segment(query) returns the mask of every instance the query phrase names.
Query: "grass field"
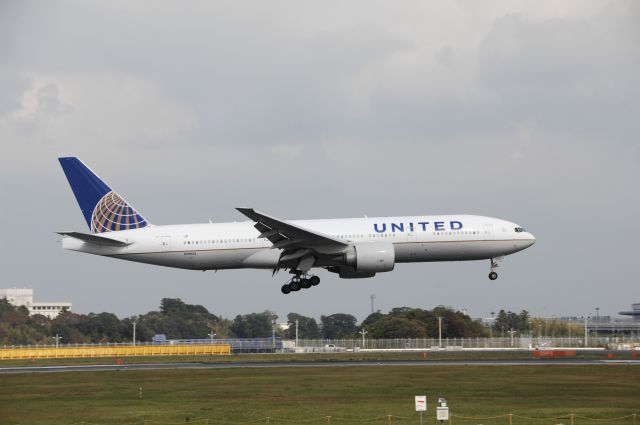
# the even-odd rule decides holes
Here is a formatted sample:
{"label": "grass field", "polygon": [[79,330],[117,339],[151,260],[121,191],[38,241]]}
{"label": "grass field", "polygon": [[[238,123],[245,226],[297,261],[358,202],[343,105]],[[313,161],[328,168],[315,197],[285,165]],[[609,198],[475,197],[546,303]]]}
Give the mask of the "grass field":
{"label": "grass field", "polygon": [[392,424],[419,424],[413,401],[413,395],[426,394],[429,398],[429,410],[425,417],[425,424],[436,424],[434,403],[438,396],[447,397],[455,424],[509,424],[509,418],[474,420],[461,417],[485,417],[513,413],[513,424],[570,424],[569,420],[526,420],[521,417],[549,418],[570,413],[576,413],[575,424],[633,424],[632,418],[614,421],[588,421],[579,417],[608,418],[640,413],[640,367],[631,365],[567,366],[445,366],[431,367],[359,366],[299,368],[133,371],[0,375],[0,424],[69,424],[82,422],[98,424],[120,424],[221,423],[246,423],[267,424],[266,417],[271,417],[268,424],[388,424],[387,414],[393,415]]}

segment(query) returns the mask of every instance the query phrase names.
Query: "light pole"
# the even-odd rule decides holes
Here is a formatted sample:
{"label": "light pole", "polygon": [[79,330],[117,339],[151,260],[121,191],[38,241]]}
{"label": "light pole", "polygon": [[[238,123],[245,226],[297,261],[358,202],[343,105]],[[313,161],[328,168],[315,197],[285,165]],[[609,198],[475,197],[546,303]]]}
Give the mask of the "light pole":
{"label": "light pole", "polygon": [[439,348],[442,348],[442,316],[438,316],[437,319],[438,317],[439,336]]}
{"label": "light pole", "polygon": [[295,321],[295,343],[296,349],[298,346],[299,339],[298,337],[299,325],[299,321],[297,318]]}
{"label": "light pole", "polygon": [[584,347],[587,347],[588,345],[588,316],[585,316],[584,319]]}
{"label": "light pole", "polygon": [[547,318],[544,319],[545,323],[545,338],[548,338],[549,336],[549,322]]}
{"label": "light pole", "polygon": [[490,334],[491,342],[493,345],[493,329],[495,322],[495,312],[491,312],[490,315],[491,313],[492,318],[490,326]]}
{"label": "light pole", "polygon": [[370,295],[371,305],[371,313],[372,315],[375,311],[374,306],[374,301],[376,297],[375,293]]}
{"label": "light pole", "polygon": [[210,338],[210,342],[212,346],[214,341],[215,336],[217,336],[217,334],[213,332],[213,329],[208,335]]}
{"label": "light pole", "polygon": [[272,348],[274,351],[275,353],[275,334],[276,322],[277,321],[273,320],[272,325]]}
{"label": "light pole", "polygon": [[368,333],[364,328],[359,332],[362,336],[362,348],[365,348],[365,335]]}
{"label": "light pole", "polygon": [[137,324],[135,320],[132,321],[133,328],[132,343],[134,347],[136,343],[136,326]]}
{"label": "light pole", "polygon": [[514,335],[516,332],[512,327],[508,332],[510,333],[511,341],[511,347],[514,347]]}
{"label": "light pole", "polygon": [[59,347],[59,343],[60,339],[62,339],[62,337],[60,337],[57,333],[55,337],[52,338],[55,340],[55,345],[57,349]]}

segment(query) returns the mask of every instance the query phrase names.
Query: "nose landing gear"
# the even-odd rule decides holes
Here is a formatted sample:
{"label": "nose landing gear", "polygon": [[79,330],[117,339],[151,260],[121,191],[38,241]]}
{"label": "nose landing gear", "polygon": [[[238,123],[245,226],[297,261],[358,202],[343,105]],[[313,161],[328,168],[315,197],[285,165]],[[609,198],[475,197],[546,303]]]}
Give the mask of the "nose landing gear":
{"label": "nose landing gear", "polygon": [[286,295],[292,292],[296,292],[302,289],[307,289],[313,286],[317,286],[320,282],[320,277],[313,275],[308,277],[307,274],[298,271],[293,273],[296,275],[294,276],[289,283],[285,284],[281,287],[281,292]]}
{"label": "nose landing gear", "polygon": [[503,257],[496,257],[490,259],[491,263],[490,272],[488,276],[490,280],[496,280],[498,277],[498,273],[494,270],[499,267],[499,262],[503,260],[505,258]]}

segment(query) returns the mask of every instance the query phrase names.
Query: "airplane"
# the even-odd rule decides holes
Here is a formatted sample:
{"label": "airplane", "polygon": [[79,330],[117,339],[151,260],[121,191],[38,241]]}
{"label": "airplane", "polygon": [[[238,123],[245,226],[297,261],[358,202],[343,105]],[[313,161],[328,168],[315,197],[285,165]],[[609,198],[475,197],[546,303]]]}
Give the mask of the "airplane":
{"label": "airplane", "polygon": [[394,270],[396,264],[420,262],[490,260],[489,280],[498,279],[496,269],[505,256],[524,250],[535,243],[535,237],[518,224],[495,218],[472,215],[424,215],[400,217],[372,217],[312,220],[283,220],[249,208],[236,208],[251,221],[240,222],[167,225],[153,225],[119,194],[114,191],[77,157],[60,157],[59,161],[89,228],[89,233],[72,231],[58,232],[63,238],[62,245],[64,249],[125,260],[169,267],[202,271],[251,268],[271,270],[274,274],[280,270],[288,270],[292,277],[280,288],[283,295],[318,285],[321,278],[310,273],[313,268],[323,268],[345,279],[370,278],[377,274]]}

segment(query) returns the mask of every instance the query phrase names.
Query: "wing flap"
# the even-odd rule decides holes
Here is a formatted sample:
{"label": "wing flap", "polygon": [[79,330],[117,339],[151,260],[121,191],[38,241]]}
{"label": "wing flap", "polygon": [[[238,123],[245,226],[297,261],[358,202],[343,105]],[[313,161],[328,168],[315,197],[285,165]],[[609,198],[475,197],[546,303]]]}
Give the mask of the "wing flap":
{"label": "wing flap", "polygon": [[237,208],[237,210],[257,223],[253,226],[260,232],[262,237],[266,238],[273,243],[275,248],[311,248],[323,246],[329,246],[345,248],[350,245],[348,243],[324,234],[260,213],[251,208]]}
{"label": "wing flap", "polygon": [[98,245],[118,247],[124,247],[132,244],[132,242],[125,242],[121,241],[111,238],[94,234],[89,234],[78,232],[56,232],[60,235],[70,237],[81,240],[84,242]]}

